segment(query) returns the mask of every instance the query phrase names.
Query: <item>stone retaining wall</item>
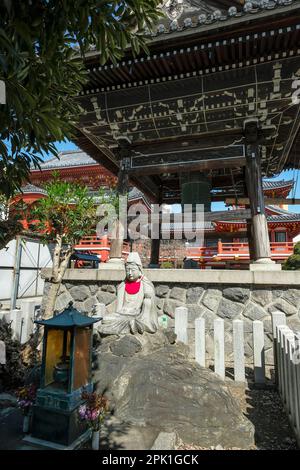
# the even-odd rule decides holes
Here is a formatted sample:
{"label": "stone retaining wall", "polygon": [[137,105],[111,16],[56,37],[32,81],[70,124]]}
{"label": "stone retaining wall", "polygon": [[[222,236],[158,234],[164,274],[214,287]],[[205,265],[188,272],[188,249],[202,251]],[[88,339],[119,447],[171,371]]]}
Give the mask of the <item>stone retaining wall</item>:
{"label": "stone retaining wall", "polygon": [[[164,277],[172,280],[162,282],[162,273],[155,275],[155,270],[147,270],[151,273],[150,277],[155,286],[156,300],[159,315],[166,314],[173,317],[176,306],[187,306],[189,318],[189,343],[193,354],[194,334],[194,320],[200,316],[205,318],[207,331],[207,351],[209,359],[213,357],[213,322],[215,318],[224,318],[225,325],[226,361],[232,361],[232,320],[237,319],[244,320],[246,362],[251,363],[252,359],[252,321],[257,320],[263,321],[265,329],[266,363],[273,364],[273,357],[271,327],[271,314],[274,310],[286,313],[288,325],[294,330],[300,330],[300,285],[296,283],[292,285],[271,285],[270,281],[275,273],[269,273],[267,277],[268,284],[246,283],[247,278],[241,276],[241,284],[230,284],[231,272],[227,272],[227,283],[223,282],[224,277],[216,273],[216,282],[199,282],[198,278],[201,274],[195,273],[195,282],[185,282],[185,270],[177,270],[178,276],[174,276],[174,271]],[[96,280],[99,275],[93,276],[86,274],[86,279],[78,279],[78,273],[74,274],[75,280],[69,272],[66,280],[63,284],[57,300],[56,309],[61,310],[72,300],[76,308],[82,312],[89,313],[96,302],[104,303],[109,311],[113,310],[117,286],[122,278],[122,273],[113,274],[106,274],[103,270],[102,277],[110,280]],[[174,320],[169,318],[169,326],[174,326]],[[157,283],[154,279],[156,276],[161,278]],[[283,281],[286,273],[281,273]],[[237,277],[237,271],[235,271],[234,281]],[[213,271],[208,275],[213,278]],[[46,281],[45,289],[49,288]],[[183,282],[177,282],[180,277]],[[204,280],[207,275],[202,275]]]}

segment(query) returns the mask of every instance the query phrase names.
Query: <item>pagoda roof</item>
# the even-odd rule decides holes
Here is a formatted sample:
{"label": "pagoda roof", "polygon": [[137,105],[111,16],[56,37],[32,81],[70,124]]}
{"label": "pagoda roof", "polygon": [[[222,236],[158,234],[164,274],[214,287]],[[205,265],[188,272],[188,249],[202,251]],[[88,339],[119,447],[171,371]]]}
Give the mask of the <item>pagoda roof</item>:
{"label": "pagoda roof", "polygon": [[32,184],[28,184],[24,186],[22,186],[21,191],[22,193],[26,194],[30,193],[37,194],[41,194],[46,195],[47,193],[46,189],[45,191],[44,189]]}
{"label": "pagoda roof", "polygon": [[95,166],[99,166],[99,163],[92,158],[85,152],[81,150],[77,150],[73,151],[64,151],[59,153],[58,158],[54,157],[41,163],[40,164],[40,169],[32,168],[31,171],[56,170],[63,168],[69,168],[81,166],[89,166],[93,165]]}
{"label": "pagoda roof", "polygon": [[294,221],[300,222],[300,214],[298,213],[290,213],[286,214],[283,214],[267,216],[267,221],[270,222],[296,222]]}
{"label": "pagoda roof", "polygon": [[[300,222],[300,213],[296,213],[290,212],[277,206],[266,206],[266,217],[268,223],[274,223],[283,222],[285,223]],[[246,224],[246,220],[239,220],[225,221],[219,220],[221,221],[216,222],[216,226],[219,223],[223,225]]]}
{"label": "pagoda roof", "polygon": [[267,180],[263,180],[263,189],[265,190],[269,190],[283,188],[293,187],[294,185],[294,180],[286,180],[288,181],[283,180],[277,181]]}
{"label": "pagoda roof", "polygon": [[[300,221],[300,213],[296,213],[290,212],[289,211],[278,206],[271,205],[267,205],[269,206],[266,206],[267,216],[267,221],[272,222],[289,222]],[[271,213],[267,214],[269,210]]]}

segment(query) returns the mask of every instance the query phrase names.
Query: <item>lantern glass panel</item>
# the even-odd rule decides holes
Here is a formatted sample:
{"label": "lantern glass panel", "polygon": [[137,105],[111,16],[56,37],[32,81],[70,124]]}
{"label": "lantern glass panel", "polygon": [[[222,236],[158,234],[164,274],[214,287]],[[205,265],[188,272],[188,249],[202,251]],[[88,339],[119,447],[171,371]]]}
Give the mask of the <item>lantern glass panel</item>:
{"label": "lantern glass panel", "polygon": [[59,330],[49,329],[47,336],[46,354],[45,373],[45,387],[54,381],[53,377],[54,367],[59,361],[60,357],[62,353],[63,337],[63,331]]}
{"label": "lantern glass panel", "polygon": [[[54,376],[56,371],[56,377],[59,378],[59,374],[57,372],[57,368],[61,369],[61,368],[64,363],[66,370],[66,375],[70,375],[68,373],[70,354],[71,335],[70,331],[63,330],[59,329],[49,329],[47,336],[46,354],[45,369],[45,386],[52,384],[56,381]],[[67,380],[59,380],[60,387],[64,386]]]}
{"label": "lantern glass panel", "polygon": [[91,337],[91,328],[77,329],[75,336],[74,361],[74,373],[73,388],[77,389],[84,386],[88,384],[90,377],[90,359]]}

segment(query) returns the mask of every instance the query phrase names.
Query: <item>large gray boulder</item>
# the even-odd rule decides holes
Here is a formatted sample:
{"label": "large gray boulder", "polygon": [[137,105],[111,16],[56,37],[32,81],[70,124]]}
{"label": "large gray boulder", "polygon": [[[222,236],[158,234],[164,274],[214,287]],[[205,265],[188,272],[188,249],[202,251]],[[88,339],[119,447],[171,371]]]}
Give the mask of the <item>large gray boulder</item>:
{"label": "large gray boulder", "polygon": [[[220,444],[224,447],[248,448],[254,444],[254,432],[252,424],[246,419],[225,384],[211,371],[188,359],[188,347],[181,343],[174,344],[174,336],[160,330],[157,334],[137,336],[126,335],[120,338],[115,336],[103,338],[95,354],[93,379],[98,393],[104,393],[109,399],[114,419],[118,424],[118,428],[130,429],[127,436],[120,439],[120,434],[111,427],[110,446],[115,434],[116,438],[114,445],[129,449],[143,448],[149,450],[160,432],[175,432],[184,443],[208,447]],[[135,439],[135,435],[139,435],[139,445]]]}

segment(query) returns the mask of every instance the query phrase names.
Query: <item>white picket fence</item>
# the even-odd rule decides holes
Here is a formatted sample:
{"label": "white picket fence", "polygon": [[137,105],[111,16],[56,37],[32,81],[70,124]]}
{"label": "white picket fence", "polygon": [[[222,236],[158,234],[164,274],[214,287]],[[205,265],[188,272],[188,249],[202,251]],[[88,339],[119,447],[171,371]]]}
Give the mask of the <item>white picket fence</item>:
{"label": "white picket fence", "polygon": [[[299,445],[300,445],[300,335],[293,332],[286,324],[286,315],[281,312],[273,312],[272,317],[272,330],[274,350],[274,361],[275,379],[281,397]],[[262,321],[253,321],[253,358],[254,380],[255,384],[264,384],[266,379],[265,368],[265,355],[264,326]],[[241,383],[246,382],[244,344],[244,326],[242,320],[233,320],[233,336],[234,380]],[[214,371],[221,379],[225,380],[225,354],[224,319],[214,319]],[[203,367],[207,367],[206,352],[206,331],[204,318],[196,318],[195,323],[195,360]],[[180,307],[175,310],[175,332],[179,341],[188,344],[188,308]]]}
{"label": "white picket fence", "polygon": [[284,325],[277,325],[275,332],[275,343],[276,365],[278,389],[287,414],[289,418],[290,424],[295,433],[299,447],[300,445],[300,349],[300,335],[293,332],[290,328],[283,324]]}
{"label": "white picket fence", "polygon": [[[264,325],[262,321],[253,321],[252,327],[253,337],[253,358],[254,380],[256,384],[264,384],[266,379],[265,362],[265,344]],[[245,356],[244,347],[245,343],[244,332],[244,324],[243,320],[233,320],[232,325],[232,338],[234,378],[236,382],[245,382],[246,378],[245,369]],[[213,336],[214,348],[214,356],[213,360],[214,368],[214,372],[225,380],[225,324],[223,319],[219,318],[214,320]],[[197,318],[195,321],[195,360],[203,367],[207,367],[206,350],[206,323],[204,318]],[[188,344],[188,309],[185,307],[177,307],[175,313],[175,332],[179,341]],[[273,331],[275,332],[277,325],[283,325],[286,321],[284,313],[280,312],[272,313]]]}

